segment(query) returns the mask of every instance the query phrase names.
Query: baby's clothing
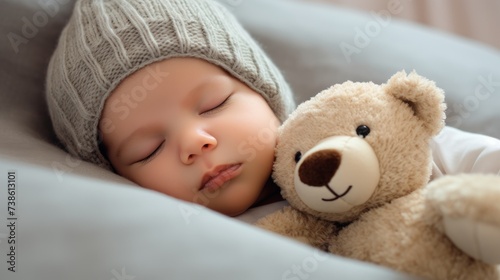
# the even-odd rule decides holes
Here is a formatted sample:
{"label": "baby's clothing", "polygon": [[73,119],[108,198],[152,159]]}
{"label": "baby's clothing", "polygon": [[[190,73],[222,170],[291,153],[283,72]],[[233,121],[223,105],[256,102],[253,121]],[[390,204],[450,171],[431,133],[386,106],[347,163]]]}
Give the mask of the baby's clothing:
{"label": "baby's clothing", "polygon": [[435,179],[447,174],[468,173],[490,173],[500,175],[500,140],[495,138],[479,134],[471,133],[450,127],[446,127],[430,142],[433,158],[433,166],[431,180]]}
{"label": "baby's clothing", "polygon": [[[500,140],[484,135],[466,132],[452,127],[445,127],[438,135],[431,140],[430,144],[433,158],[431,180],[447,175],[462,173],[487,173],[500,175]],[[236,218],[247,223],[254,223],[259,219],[282,208],[289,204],[285,201],[278,202],[250,209]]]}

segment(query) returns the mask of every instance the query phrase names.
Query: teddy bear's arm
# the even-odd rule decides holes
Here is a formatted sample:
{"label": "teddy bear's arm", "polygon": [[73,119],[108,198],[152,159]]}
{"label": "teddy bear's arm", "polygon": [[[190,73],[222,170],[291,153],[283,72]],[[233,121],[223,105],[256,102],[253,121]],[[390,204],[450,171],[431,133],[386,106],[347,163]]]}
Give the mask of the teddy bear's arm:
{"label": "teddy bear's arm", "polygon": [[427,187],[426,198],[433,211],[433,221],[437,229],[445,234],[460,249],[467,254],[475,258],[491,264],[500,264],[500,207],[497,203],[500,199],[500,176],[489,174],[460,174],[445,176],[431,182]]}
{"label": "teddy bear's arm", "polygon": [[327,251],[330,241],[337,231],[335,225],[331,222],[325,221],[304,213],[300,212],[289,206],[282,209],[271,214],[257,221],[256,225],[261,228],[292,238],[322,250]]}

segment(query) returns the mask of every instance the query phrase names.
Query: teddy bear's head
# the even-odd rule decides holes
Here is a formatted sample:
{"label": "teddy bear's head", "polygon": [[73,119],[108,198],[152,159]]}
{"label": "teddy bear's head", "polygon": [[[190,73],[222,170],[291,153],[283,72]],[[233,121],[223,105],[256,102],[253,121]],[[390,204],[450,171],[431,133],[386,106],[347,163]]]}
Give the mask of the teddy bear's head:
{"label": "teddy bear's head", "polygon": [[279,129],[273,177],[282,190],[282,195],[293,206],[299,210],[329,220],[343,222],[350,221],[366,210],[378,206],[405,195],[425,185],[429,180],[431,168],[431,157],[429,140],[440,131],[444,123],[444,96],[442,90],[436,87],[434,83],[414,73],[408,75],[403,71],[395,74],[384,84],[346,82],[332,87],[321,92],[309,100],[299,105]]}

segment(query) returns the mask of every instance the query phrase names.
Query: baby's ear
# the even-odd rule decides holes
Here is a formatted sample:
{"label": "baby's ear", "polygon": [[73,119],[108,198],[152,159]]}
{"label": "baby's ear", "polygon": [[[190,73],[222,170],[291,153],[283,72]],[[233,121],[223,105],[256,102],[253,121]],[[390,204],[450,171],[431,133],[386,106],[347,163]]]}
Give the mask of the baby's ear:
{"label": "baby's ear", "polygon": [[408,76],[404,70],[393,75],[388,81],[385,86],[385,92],[402,101],[408,105],[414,112],[414,113],[421,121],[422,126],[428,131],[430,135],[435,135],[441,130],[444,125],[446,104],[444,102],[444,94],[443,90],[437,87],[434,82],[427,79],[419,75],[413,70]]}

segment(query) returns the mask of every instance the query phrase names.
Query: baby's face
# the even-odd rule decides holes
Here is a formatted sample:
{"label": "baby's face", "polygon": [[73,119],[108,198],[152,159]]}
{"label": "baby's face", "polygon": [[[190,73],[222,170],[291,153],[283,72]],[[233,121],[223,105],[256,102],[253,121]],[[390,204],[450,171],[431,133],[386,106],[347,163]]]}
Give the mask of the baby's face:
{"label": "baby's face", "polygon": [[183,200],[195,202],[227,215],[238,215],[247,209],[256,201],[271,173],[276,139],[276,132],[279,122],[263,97],[218,67],[203,60],[191,58],[172,58],[146,66],[123,80],[106,101],[99,125],[108,158],[118,173],[142,186]]}

